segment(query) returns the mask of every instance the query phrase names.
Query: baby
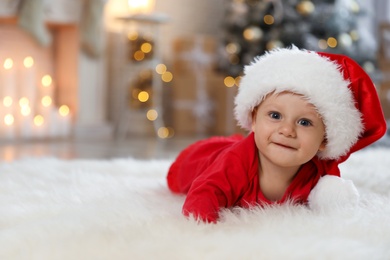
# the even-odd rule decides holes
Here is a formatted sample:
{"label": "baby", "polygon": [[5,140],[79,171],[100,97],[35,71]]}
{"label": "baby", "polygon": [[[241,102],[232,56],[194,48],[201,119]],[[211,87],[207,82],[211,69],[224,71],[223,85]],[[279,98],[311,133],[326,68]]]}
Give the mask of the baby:
{"label": "baby", "polygon": [[[382,137],[386,130],[386,125],[374,85],[368,76],[358,64],[346,56],[301,50],[293,46],[292,48],[277,49],[260,56],[250,65],[246,67],[235,101],[235,114],[240,126],[250,131],[249,136],[214,137],[194,143],[181,152],[170,168],[167,176],[168,186],[172,192],[187,194],[183,208],[183,214],[207,222],[217,222],[221,208],[240,207],[250,208],[254,206],[289,202],[303,204],[311,204],[310,197],[315,197],[317,202],[328,203],[330,198],[321,199],[324,194],[347,190],[357,192],[352,184],[345,185],[344,180],[340,178],[339,164],[343,162],[354,152],[367,146]],[[347,199],[354,195],[346,194]]]}

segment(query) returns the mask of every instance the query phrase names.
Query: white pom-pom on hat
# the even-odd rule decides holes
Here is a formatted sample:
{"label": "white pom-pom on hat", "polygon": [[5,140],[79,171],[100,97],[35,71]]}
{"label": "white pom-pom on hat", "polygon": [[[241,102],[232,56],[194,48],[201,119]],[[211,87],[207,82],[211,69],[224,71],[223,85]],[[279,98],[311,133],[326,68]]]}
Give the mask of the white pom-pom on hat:
{"label": "white pom-pom on hat", "polygon": [[326,175],[321,177],[315,187],[311,191],[308,198],[308,204],[310,208],[316,211],[325,212],[329,212],[336,209],[354,208],[358,205],[360,197],[359,193],[355,186],[351,180],[346,180],[336,176]]}

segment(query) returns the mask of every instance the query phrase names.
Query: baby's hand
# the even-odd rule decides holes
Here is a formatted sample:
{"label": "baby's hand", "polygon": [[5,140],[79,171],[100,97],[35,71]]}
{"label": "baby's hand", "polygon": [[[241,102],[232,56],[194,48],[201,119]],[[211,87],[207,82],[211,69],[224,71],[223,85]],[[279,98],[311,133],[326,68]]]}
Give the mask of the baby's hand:
{"label": "baby's hand", "polygon": [[326,175],[321,177],[317,184],[310,193],[309,198],[308,196],[309,207],[314,210],[324,211],[328,211],[339,208],[355,207],[359,201],[359,194],[357,190],[352,181],[343,179],[339,177],[330,175]]}

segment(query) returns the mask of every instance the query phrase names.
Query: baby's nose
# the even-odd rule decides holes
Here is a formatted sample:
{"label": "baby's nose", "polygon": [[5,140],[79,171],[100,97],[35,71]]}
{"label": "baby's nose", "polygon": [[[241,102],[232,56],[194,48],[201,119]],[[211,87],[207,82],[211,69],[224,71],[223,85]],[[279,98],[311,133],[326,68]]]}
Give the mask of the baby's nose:
{"label": "baby's nose", "polygon": [[281,124],[279,128],[279,133],[285,135],[283,136],[291,137],[295,137],[296,135],[296,133],[295,124],[287,121],[283,121],[285,122],[281,122]]}

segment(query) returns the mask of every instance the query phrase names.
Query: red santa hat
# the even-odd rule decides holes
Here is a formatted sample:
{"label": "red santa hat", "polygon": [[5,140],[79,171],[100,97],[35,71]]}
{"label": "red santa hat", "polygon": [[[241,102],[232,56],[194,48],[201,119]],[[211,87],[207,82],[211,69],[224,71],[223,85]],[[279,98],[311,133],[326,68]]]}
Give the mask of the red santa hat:
{"label": "red santa hat", "polygon": [[276,49],[256,58],[253,63],[245,67],[238,93],[235,99],[235,115],[239,125],[246,129],[251,131],[253,109],[260,104],[267,94],[273,92],[277,93],[288,91],[303,95],[315,106],[322,118],[325,126],[327,143],[325,150],[318,153],[319,159],[339,159],[374,142],[384,135],[386,129],[386,125],[375,87],[370,78],[356,62],[344,55],[321,53],[305,50],[301,50],[293,46],[290,48]]}

